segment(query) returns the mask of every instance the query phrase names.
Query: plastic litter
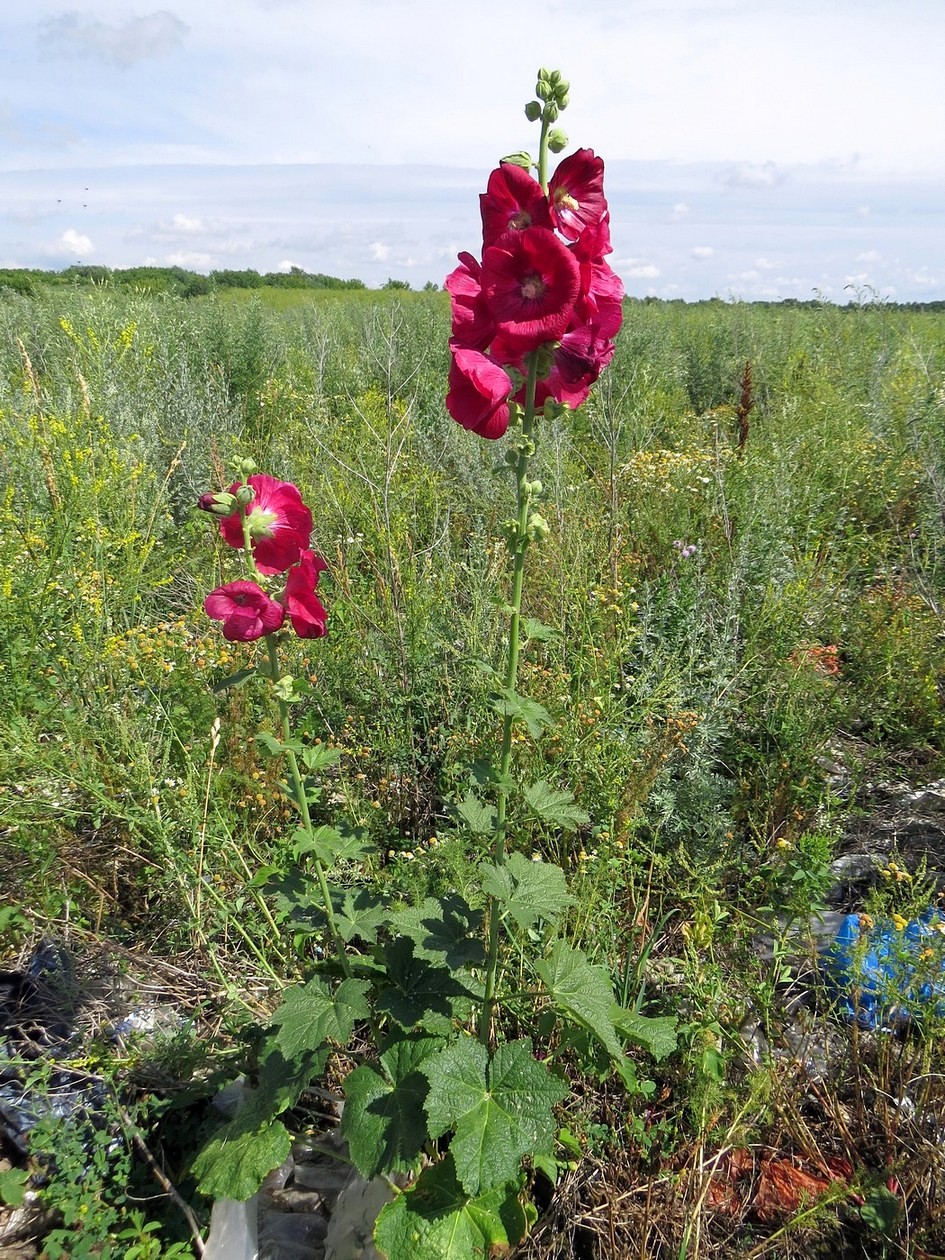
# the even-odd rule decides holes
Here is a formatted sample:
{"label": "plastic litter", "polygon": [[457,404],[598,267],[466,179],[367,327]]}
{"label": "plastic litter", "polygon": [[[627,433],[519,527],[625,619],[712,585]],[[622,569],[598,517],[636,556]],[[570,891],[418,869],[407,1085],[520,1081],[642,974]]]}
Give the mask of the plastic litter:
{"label": "plastic litter", "polygon": [[62,945],[48,940],[39,942],[24,970],[0,972],[0,1131],[22,1156],[27,1154],[29,1133],[43,1120],[50,1119],[80,1125],[95,1125],[101,1116],[106,1100],[105,1086],[88,1075],[57,1066],[57,1062],[67,1056],[72,1044],[76,996],[76,981],[71,957]]}
{"label": "plastic litter", "polygon": [[929,1011],[945,1015],[945,914],[931,906],[920,916],[905,923],[884,919],[874,922],[868,915],[853,913],[844,917],[833,941],[821,956],[824,973],[843,1016],[869,1030],[893,1031]]}

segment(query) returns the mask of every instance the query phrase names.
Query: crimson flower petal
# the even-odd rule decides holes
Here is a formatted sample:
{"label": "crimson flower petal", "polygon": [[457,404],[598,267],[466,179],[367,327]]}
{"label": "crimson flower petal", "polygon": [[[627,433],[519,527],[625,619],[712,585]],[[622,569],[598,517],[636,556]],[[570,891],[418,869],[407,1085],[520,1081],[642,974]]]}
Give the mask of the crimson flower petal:
{"label": "crimson flower petal", "polygon": [[466,348],[485,351],[494,333],[494,324],[486,309],[481,290],[481,265],[471,254],[464,252],[459,255],[460,265],[446,279],[444,286],[451,296],[453,337]]}
{"label": "crimson flower petal", "polygon": [[240,580],[223,585],[208,594],[204,603],[204,610],[211,619],[222,621],[224,637],[230,641],[251,641],[278,630],[284,621],[285,609],[267,595],[256,583]]}
{"label": "crimson flower petal", "polygon": [[597,224],[608,207],[603,192],[604,162],[589,149],[581,149],[563,159],[549,181],[549,197],[554,225],[569,240],[576,241],[588,227]]}
{"label": "crimson flower petal", "polygon": [[317,638],[327,634],[327,613],[316,592],[319,576],[327,567],[325,561],[309,549],[302,553],[299,563],[289,570],[286,583],[285,600],[289,617],[294,631],[300,638]]}
{"label": "crimson flower petal", "polygon": [[509,421],[508,401],[512,388],[510,378],[504,370],[483,353],[453,345],[446,406],[451,416],[465,428],[487,439],[497,439],[506,432]]}

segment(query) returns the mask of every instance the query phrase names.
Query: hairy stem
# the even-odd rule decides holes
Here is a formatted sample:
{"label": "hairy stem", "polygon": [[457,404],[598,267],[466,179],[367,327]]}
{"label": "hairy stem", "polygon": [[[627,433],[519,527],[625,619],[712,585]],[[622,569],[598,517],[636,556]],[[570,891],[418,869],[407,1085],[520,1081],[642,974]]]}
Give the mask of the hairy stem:
{"label": "hairy stem", "polygon": [[[344,944],[337,927],[330,891],[323,865],[314,851],[310,857],[318,883],[334,948],[346,976],[351,976],[351,970]],[[314,831],[303,778],[296,755],[292,747],[287,747],[285,754],[289,769],[293,795],[301,817],[304,830],[310,837]],[[283,742],[289,746],[292,736],[289,706],[286,700],[277,694],[276,698],[279,711]],[[268,635],[266,640],[270,672],[273,685],[279,680],[278,655],[275,635]]]}
{"label": "hairy stem", "polygon": [[[518,512],[512,543],[513,553],[513,572],[510,608],[508,655],[504,682],[507,692],[515,689],[521,644],[520,637],[522,599],[525,557],[528,545],[528,516],[531,499],[528,489],[528,464],[533,447],[531,437],[534,419],[538,364],[538,353],[530,355],[525,410],[515,470]],[[490,1041],[498,973],[500,912],[499,903],[490,898],[487,908],[487,963],[483,1003],[479,1031],[480,1041],[486,1046]],[[493,854],[496,865],[503,866],[506,861],[506,837],[508,794],[507,785],[511,762],[513,715],[507,712],[503,718],[496,819]]]}

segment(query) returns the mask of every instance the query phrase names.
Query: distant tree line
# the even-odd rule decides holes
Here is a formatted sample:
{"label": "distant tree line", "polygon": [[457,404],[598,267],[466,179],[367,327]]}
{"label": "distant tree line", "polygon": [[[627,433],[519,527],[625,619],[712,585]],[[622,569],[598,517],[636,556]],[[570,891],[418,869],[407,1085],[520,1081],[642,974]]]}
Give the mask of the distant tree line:
{"label": "distant tree line", "polygon": [[207,275],[176,267],[143,266],[119,269],[83,264],[78,264],[59,271],[47,271],[35,269],[0,269],[0,287],[26,294],[34,293],[38,287],[57,286],[61,287],[96,286],[188,297],[204,296],[223,289],[285,288],[327,290],[366,289],[364,282],[357,279],[346,280],[318,273],[309,273],[295,266],[289,272],[271,272],[262,274],[254,270],[216,270]]}
{"label": "distant tree line", "polygon": [[[360,279],[342,279],[320,273],[309,273],[294,265],[289,271],[260,273],[252,269],[231,269],[215,270],[206,275],[175,266],[167,267],[146,266],[123,268],[78,264],[58,271],[21,268],[0,268],[0,288],[29,295],[44,287],[108,287],[124,290],[188,297],[198,297],[229,289],[249,290],[261,288],[323,290],[366,290],[367,286]],[[853,311],[869,306],[916,312],[945,312],[945,300],[895,302],[868,295],[858,294],[850,303],[839,304],[839,309]],[[729,305],[726,300],[718,296],[693,302],[649,296],[627,298],[628,303],[687,306],[692,305]],[[822,296],[809,299],[786,298],[778,301],[758,300],[753,305],[813,309],[828,304]],[[409,281],[389,278],[380,288],[387,291],[411,291]],[[428,281],[422,288],[427,293],[439,291],[436,284]]]}

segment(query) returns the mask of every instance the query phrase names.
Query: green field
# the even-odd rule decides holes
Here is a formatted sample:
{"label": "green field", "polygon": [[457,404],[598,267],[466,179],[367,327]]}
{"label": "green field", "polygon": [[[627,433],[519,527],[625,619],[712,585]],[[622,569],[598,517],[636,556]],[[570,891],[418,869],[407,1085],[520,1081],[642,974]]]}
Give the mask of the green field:
{"label": "green field", "polygon": [[[580,412],[539,426],[535,464],[549,536],[527,553],[524,612],[548,629],[527,642],[518,684],[551,718],[541,733],[514,732],[515,773],[572,792],[582,820],[570,828],[514,813],[508,848],[561,866],[573,898],[559,927],[635,1012],[676,1019],[677,1049],[659,1061],[632,1049],[637,1084],[573,1035],[549,1031],[542,1052],[571,1084],[552,1153],[522,1189],[543,1211],[517,1256],[935,1256],[945,1253],[941,1127],[945,1120],[945,1017],[931,1002],[898,1034],[872,1034],[846,1022],[816,990],[806,1015],[838,1057],[817,1080],[789,1052],[790,997],[800,984],[790,941],[838,882],[832,867],[884,782],[923,786],[945,777],[945,313],[887,306],[628,302],[613,364]],[[106,959],[135,985],[150,977],[180,1018],[170,1031],[115,1047],[104,1014],[84,1006],[69,1061],[107,1085],[125,1154],[92,1161],[81,1192],[70,1179],[83,1145],[38,1131],[60,1151],[60,1173],[41,1194],[63,1215],[49,1255],[125,1255],[152,1220],[140,1257],[191,1255],[186,1221],[149,1180],[134,1134],[152,1149],[202,1226],[210,1209],[189,1168],[207,1133],[206,1097],[253,1061],[253,1031],[321,957],[320,930],[300,931],[287,906],[293,827],[279,760],[263,756],[254,735],[277,720],[263,688],[213,688],[266,653],[252,644],[226,643],[201,604],[233,566],[197,497],[228,485],[240,455],[299,488],[314,514],[312,545],[329,563],[319,588],[329,616],[327,637],[288,644],[287,668],[310,685],[293,718],[304,741],[338,750],[314,808],[320,823],[343,817],[369,848],[334,874],[348,889],[379,891],[398,909],[455,893],[480,905],[475,868],[487,845],[457,810],[498,740],[488,669],[503,661],[509,569],[502,531],[516,504],[503,447],[462,431],[444,411],[450,311],[445,294],[281,289],[193,297],[37,285],[35,293],[0,293],[0,965],[14,971],[42,937],[66,942],[81,976]],[[911,860],[894,839],[885,865],[854,909],[909,920],[937,901],[945,869]],[[740,1192],[732,1152],[835,1182],[818,1202],[782,1195],[780,1210],[762,1211]],[[506,1037],[538,1035],[520,993],[505,1007]],[[335,1086],[360,1057],[340,1047],[324,1070]],[[758,1054],[746,1043],[746,1023],[765,1030]]]}

